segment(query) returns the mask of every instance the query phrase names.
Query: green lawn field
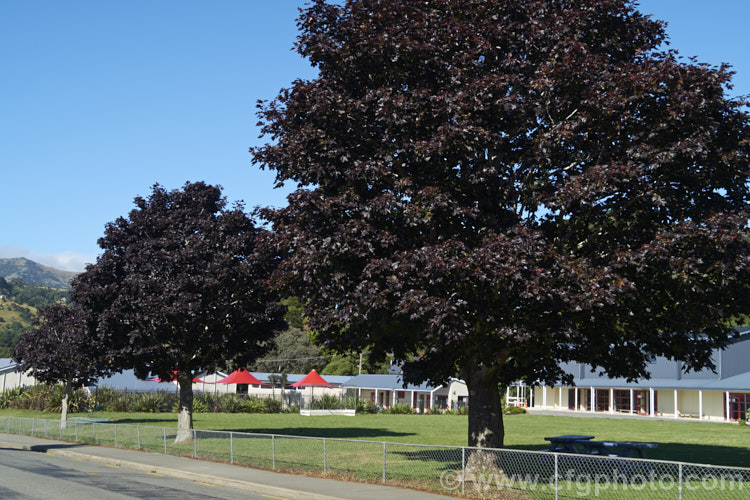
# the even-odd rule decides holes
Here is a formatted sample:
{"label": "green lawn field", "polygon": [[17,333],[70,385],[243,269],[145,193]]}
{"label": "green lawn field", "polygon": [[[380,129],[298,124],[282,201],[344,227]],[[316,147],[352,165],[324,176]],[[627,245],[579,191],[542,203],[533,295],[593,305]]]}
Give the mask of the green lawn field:
{"label": "green lawn field", "polygon": [[[750,467],[750,428],[720,423],[548,416],[528,415],[505,416],[505,446],[512,449],[537,450],[546,448],[544,437],[565,434],[586,434],[596,436],[596,440],[656,442],[660,447],[649,451],[648,458],[731,466]],[[219,430],[256,433],[371,440],[401,443],[463,446],[467,441],[467,417],[446,415],[358,415],[354,417],[334,416],[306,417],[295,414],[227,414],[199,413],[194,415],[194,426],[200,430]],[[72,416],[107,418],[116,423],[176,427],[177,414],[122,413],[96,412],[88,414]],[[55,414],[17,410],[0,410],[0,416],[14,416],[58,419]]]}

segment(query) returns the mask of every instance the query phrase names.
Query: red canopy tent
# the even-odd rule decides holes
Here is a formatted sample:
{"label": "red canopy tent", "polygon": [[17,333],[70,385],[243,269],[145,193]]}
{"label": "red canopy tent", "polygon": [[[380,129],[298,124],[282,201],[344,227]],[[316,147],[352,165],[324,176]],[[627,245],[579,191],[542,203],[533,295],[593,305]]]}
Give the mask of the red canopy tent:
{"label": "red canopy tent", "polygon": [[[163,380],[159,377],[157,376],[151,377],[146,379],[146,381],[153,381],[161,383],[164,382],[171,382],[176,380],[176,377],[178,372],[174,370],[173,374],[174,372],[175,377],[169,380]],[[197,377],[193,378],[193,383],[207,383]]]}
{"label": "red canopy tent", "polygon": [[315,369],[313,369],[304,377],[300,380],[290,385],[292,387],[298,388],[303,387],[334,387],[334,385],[326,381],[319,375]]}
{"label": "red canopy tent", "polygon": [[243,367],[235,371],[228,376],[223,379],[219,380],[218,383],[229,384],[237,384],[260,385],[267,385],[259,380],[255,377]]}
{"label": "red canopy tent", "polygon": [[310,391],[309,398],[309,402],[305,403],[304,400],[300,405],[300,410],[301,414],[305,410],[309,410],[313,409],[314,404],[313,387],[334,387],[334,385],[329,383],[320,376],[314,368],[305,377],[289,386],[296,388],[308,387]]}

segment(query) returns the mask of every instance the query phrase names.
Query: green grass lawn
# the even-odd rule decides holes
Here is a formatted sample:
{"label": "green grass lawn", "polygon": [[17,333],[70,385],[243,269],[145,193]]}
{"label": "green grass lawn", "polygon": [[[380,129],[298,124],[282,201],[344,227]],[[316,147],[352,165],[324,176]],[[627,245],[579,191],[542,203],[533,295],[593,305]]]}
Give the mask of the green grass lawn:
{"label": "green grass lawn", "polygon": [[[750,467],[750,427],[705,422],[661,421],[531,415],[505,416],[505,446],[512,449],[537,450],[544,449],[547,444],[543,437],[566,434],[586,434],[596,436],[596,440],[656,442],[660,447],[649,451],[648,458],[720,465]],[[195,428],[202,430],[220,430],[255,433],[370,440],[417,444],[429,444],[461,446],[467,444],[467,416],[431,415],[375,415],[303,417],[297,414],[225,414],[199,413],[194,415]],[[160,414],[96,412],[80,416],[107,418],[117,423],[147,425],[163,427],[176,427],[177,416],[173,413]],[[42,418],[58,418],[55,414],[17,410],[0,410],[0,416],[18,416]]]}

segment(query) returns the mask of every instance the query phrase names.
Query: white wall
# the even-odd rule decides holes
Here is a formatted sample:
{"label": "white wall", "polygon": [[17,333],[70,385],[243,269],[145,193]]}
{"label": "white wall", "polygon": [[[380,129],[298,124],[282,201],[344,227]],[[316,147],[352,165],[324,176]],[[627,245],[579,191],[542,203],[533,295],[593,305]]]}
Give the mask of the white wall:
{"label": "white wall", "polygon": [[22,374],[12,369],[6,369],[0,375],[0,392],[12,388],[36,385],[36,379],[26,373]]}

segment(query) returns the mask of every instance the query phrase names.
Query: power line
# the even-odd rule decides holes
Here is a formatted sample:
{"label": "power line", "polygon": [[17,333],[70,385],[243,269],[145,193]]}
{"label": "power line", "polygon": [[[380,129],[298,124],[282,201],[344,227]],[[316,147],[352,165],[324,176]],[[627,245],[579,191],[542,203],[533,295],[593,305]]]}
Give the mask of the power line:
{"label": "power line", "polygon": [[318,359],[326,359],[332,357],[332,355],[328,355],[324,356],[308,357],[296,358],[292,358],[270,359],[259,359],[255,362],[261,363],[268,362],[275,362],[294,361],[298,361]]}

